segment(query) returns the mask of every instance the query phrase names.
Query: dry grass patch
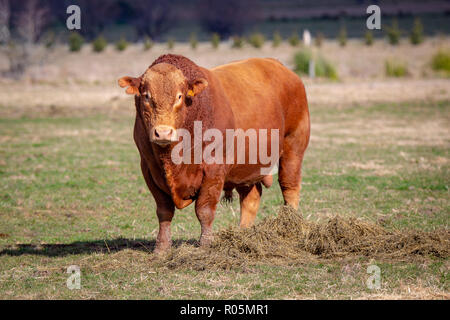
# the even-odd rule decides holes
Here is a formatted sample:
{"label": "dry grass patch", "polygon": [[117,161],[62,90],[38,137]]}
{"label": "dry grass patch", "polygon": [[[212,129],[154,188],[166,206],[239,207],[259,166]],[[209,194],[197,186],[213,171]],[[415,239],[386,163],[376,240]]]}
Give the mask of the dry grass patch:
{"label": "dry grass patch", "polygon": [[450,251],[450,232],[446,230],[441,230],[430,233],[419,231],[389,231],[378,225],[353,218],[348,219],[337,216],[323,223],[310,222],[303,219],[301,215],[290,207],[282,207],[276,217],[268,217],[258,224],[251,228],[243,230],[231,227],[218,233],[210,248],[197,248],[185,244],[172,250],[161,262],[170,269],[190,267],[195,270],[214,269],[230,269],[236,267],[244,267],[260,262],[270,262],[278,265],[301,262],[305,263],[322,259],[334,259],[352,256],[363,256],[387,260],[406,260],[419,256],[432,256],[440,258],[448,258]]}

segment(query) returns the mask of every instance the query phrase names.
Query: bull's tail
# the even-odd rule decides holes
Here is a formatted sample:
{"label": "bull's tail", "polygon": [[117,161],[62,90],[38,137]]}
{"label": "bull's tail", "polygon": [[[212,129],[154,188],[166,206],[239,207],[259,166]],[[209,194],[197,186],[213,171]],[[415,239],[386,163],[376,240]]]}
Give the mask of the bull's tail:
{"label": "bull's tail", "polygon": [[221,200],[222,203],[227,205],[231,203],[233,200],[233,189],[224,189],[224,195]]}

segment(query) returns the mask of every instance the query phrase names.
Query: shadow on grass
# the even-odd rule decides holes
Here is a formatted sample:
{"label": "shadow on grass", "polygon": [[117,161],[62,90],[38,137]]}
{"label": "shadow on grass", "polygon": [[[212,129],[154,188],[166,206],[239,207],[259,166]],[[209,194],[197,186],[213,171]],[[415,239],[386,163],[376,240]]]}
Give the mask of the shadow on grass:
{"label": "shadow on grass", "polygon": [[[55,256],[63,256],[75,254],[106,253],[112,253],[127,249],[137,250],[152,253],[157,240],[132,239],[118,238],[117,239],[107,240],[81,241],[65,244],[18,244],[4,249],[0,251],[0,256],[7,255],[13,256],[28,255],[38,255],[54,257]],[[198,241],[194,239],[187,240],[174,240],[172,246],[177,247],[183,244],[198,245]]]}

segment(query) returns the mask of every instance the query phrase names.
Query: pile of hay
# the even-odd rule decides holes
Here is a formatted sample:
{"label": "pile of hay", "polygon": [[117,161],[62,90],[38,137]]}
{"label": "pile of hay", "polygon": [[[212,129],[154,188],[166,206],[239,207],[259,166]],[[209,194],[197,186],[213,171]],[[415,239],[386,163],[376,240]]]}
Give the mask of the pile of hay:
{"label": "pile of hay", "polygon": [[351,256],[363,256],[382,259],[400,259],[409,258],[420,255],[448,258],[450,249],[450,230],[441,230],[431,233],[420,231],[388,231],[378,225],[352,218],[346,219],[337,216],[324,223],[317,223],[304,220],[300,214],[290,207],[282,207],[277,216],[267,218],[260,223],[248,229],[229,228],[216,234],[213,243],[208,248],[197,248],[189,245],[185,245],[172,249],[164,259],[163,264],[169,268],[188,267],[196,270],[213,269],[229,269],[233,267],[243,267],[260,262],[269,262],[275,264],[303,263],[321,259],[341,258]]}

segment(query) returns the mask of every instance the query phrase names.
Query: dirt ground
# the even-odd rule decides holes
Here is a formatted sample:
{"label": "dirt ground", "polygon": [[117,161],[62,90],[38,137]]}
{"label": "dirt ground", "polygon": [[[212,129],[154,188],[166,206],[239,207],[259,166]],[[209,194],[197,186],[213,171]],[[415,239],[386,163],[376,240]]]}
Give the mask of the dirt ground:
{"label": "dirt ground", "polygon": [[[183,55],[191,59],[201,66],[209,68],[234,61],[254,57],[275,57],[291,69],[294,65],[293,55],[302,47],[292,47],[285,41],[278,48],[273,48],[270,41],[266,41],[262,48],[256,49],[245,43],[244,48],[232,48],[230,41],[223,41],[217,49],[212,48],[211,43],[200,43],[196,49],[191,49],[188,43],[176,43],[173,49],[168,50],[166,43],[157,43],[149,51],[143,51],[143,44],[132,44],[123,52],[116,51],[113,45],[109,45],[104,52],[98,53],[93,52],[91,46],[86,44],[80,52],[70,53],[66,45],[58,45],[49,51],[43,52],[41,48],[37,47],[33,66],[26,72],[29,80],[53,82],[76,82],[89,83],[113,81],[125,74],[140,75],[158,56],[169,52]],[[413,46],[404,38],[398,46],[392,46],[383,40],[376,40],[372,46],[366,46],[361,39],[350,39],[345,47],[339,46],[337,42],[332,40],[325,40],[321,47],[313,47],[314,53],[322,55],[331,61],[336,66],[340,80],[359,78],[359,79],[377,79],[384,78],[385,60],[390,59],[397,59],[407,64],[410,77],[417,79],[434,77],[430,67],[430,58],[439,48],[448,48],[450,44],[450,37],[440,36],[426,39],[420,46]],[[6,57],[0,55],[0,69],[6,69],[8,65]]]}
{"label": "dirt ground", "polygon": [[[58,46],[46,54],[40,53],[39,61],[28,70],[24,81],[18,82],[0,78],[0,101],[2,105],[29,107],[42,106],[74,107],[117,106],[121,100],[128,99],[116,84],[117,79],[125,75],[138,76],[160,55],[169,52],[187,56],[201,66],[211,67],[250,57],[275,57],[289,68],[293,68],[293,56],[299,49],[285,43],[274,49],[268,40],[262,49],[256,49],[246,45],[241,49],[232,49],[229,42],[222,42],[218,49],[213,49],[209,43],[200,43],[196,50],[191,49],[187,43],[177,43],[172,51],[168,51],[165,44],[157,44],[148,51],[144,51],[141,44],[133,44],[125,52],[117,52],[111,45],[103,53],[94,53],[89,45],[85,45],[81,52],[71,54],[65,46]],[[432,72],[430,66],[431,56],[441,48],[449,48],[450,42],[449,37],[435,37],[418,46],[413,46],[403,40],[400,46],[391,46],[384,41],[378,40],[370,47],[364,45],[361,40],[351,39],[346,47],[341,47],[334,41],[325,41],[321,48],[314,47],[314,50],[327,58],[336,65],[340,81],[331,82],[320,79],[313,79],[303,76],[310,104],[323,104],[344,105],[350,103],[400,102],[405,101],[442,101],[450,98],[450,79],[440,77]],[[408,66],[408,76],[400,79],[387,78],[384,73],[384,64],[386,59],[398,59]],[[8,64],[6,58],[0,55],[0,69],[6,69]]]}
{"label": "dirt ground", "polygon": [[[417,101],[440,101],[450,99],[450,79],[402,79],[368,80],[340,82],[323,82],[306,79],[304,80],[307,91],[308,100],[311,105],[318,104],[323,104],[339,106],[351,104],[379,103]],[[2,105],[7,106],[19,105],[23,108],[46,107],[56,106],[73,108],[86,107],[92,108],[99,107],[107,107],[116,108],[124,103],[128,104],[132,99],[124,94],[123,90],[117,86],[116,82],[112,81],[108,84],[46,84],[14,83],[3,81],[0,87],[0,100]],[[13,108],[9,110],[2,110],[2,112],[15,112]]]}

